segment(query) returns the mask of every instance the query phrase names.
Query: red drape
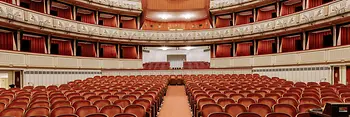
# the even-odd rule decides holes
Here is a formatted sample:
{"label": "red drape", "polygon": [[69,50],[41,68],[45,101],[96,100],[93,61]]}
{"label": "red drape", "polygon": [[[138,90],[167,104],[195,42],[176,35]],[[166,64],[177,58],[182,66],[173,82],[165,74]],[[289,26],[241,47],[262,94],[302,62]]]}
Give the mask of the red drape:
{"label": "red drape", "polygon": [[261,21],[271,19],[272,17],[272,13],[275,13],[276,11],[277,10],[264,11],[258,10],[257,19],[257,21]]}
{"label": "red drape", "polygon": [[274,40],[262,40],[258,41],[257,53],[260,55],[265,54],[269,54],[273,53],[273,47],[272,49],[273,43],[276,41]]}
{"label": "red drape", "polygon": [[226,27],[230,26],[230,23],[231,19],[223,19],[219,17],[217,17],[216,20],[216,27],[218,28],[222,27]]}
{"label": "red drape", "polygon": [[71,46],[71,41],[59,40],[51,40],[51,44],[58,44],[59,46],[58,51],[60,56],[61,55],[67,55],[71,56],[73,55],[72,44]]}
{"label": "red drape", "polygon": [[251,49],[250,51],[250,49],[253,44],[252,42],[248,42],[244,43],[238,43],[237,46],[236,52],[236,56],[249,56],[250,54]]}
{"label": "red drape", "polygon": [[116,50],[116,46],[115,45],[111,45],[103,44],[99,47],[102,48],[103,48],[103,56],[101,57],[110,58],[116,58],[117,54]]}
{"label": "red drape", "polygon": [[250,18],[254,16],[252,15],[236,15],[236,25],[246,24],[250,23]]}
{"label": "red drape", "polygon": [[39,2],[35,2],[31,1],[30,4],[30,9],[36,11],[40,12],[45,13],[45,9],[44,8],[45,6],[43,1]]}
{"label": "red drape", "polygon": [[346,68],[346,79],[347,85],[350,84],[350,67],[348,65]]}
{"label": "red drape", "polygon": [[300,36],[296,36],[294,37],[283,37],[281,40],[282,53],[283,52],[289,52],[296,51],[296,40],[300,40],[301,39]]}
{"label": "red drape", "polygon": [[81,18],[81,21],[86,23],[95,24],[96,23],[95,18],[95,13],[93,12],[90,14],[80,14]]}
{"label": "red drape", "polygon": [[323,4],[323,0],[308,0],[308,8],[311,8],[319,6]]}
{"label": "red drape", "polygon": [[69,19],[73,19],[72,12],[72,10],[70,6],[66,9],[62,9],[54,7],[51,7],[51,10],[53,10],[57,11],[57,16],[62,18]]}
{"label": "red drape", "polygon": [[38,53],[46,53],[46,42],[44,37],[40,36],[37,37],[29,36],[24,35],[22,38],[24,40],[30,40],[31,42],[31,52]]}
{"label": "red drape", "polygon": [[111,18],[99,18],[103,20],[103,25],[105,26],[116,27],[117,25],[116,26],[117,23],[116,16],[115,16]]}
{"label": "red drape", "polygon": [[341,41],[341,45],[349,45],[350,43],[350,27],[341,27],[340,29]]}
{"label": "red drape", "polygon": [[1,1],[2,1],[12,4],[12,0],[0,0]]}
{"label": "red drape", "polygon": [[96,53],[95,46],[93,43],[78,43],[78,46],[81,46],[81,56],[88,57],[96,57]]}
{"label": "red drape", "polygon": [[308,37],[309,45],[309,49],[315,49],[322,48],[323,46],[323,37],[327,35],[330,35],[331,33],[331,31],[327,31],[323,32],[315,33],[310,32]]}
{"label": "red drape", "polygon": [[14,40],[13,33],[11,32],[8,33],[0,32],[0,49],[9,50],[13,50],[13,42]]}
{"label": "red drape", "polygon": [[232,45],[230,44],[224,44],[220,45],[217,45],[216,48],[216,56],[217,58],[222,57],[231,57],[231,53]]}
{"label": "red drape", "polygon": [[130,20],[120,20],[120,23],[124,24],[122,25],[123,27],[121,28],[133,29],[137,29],[137,26],[136,19],[134,18]]}
{"label": "red drape", "polygon": [[137,51],[136,47],[132,46],[125,46],[127,47],[122,47],[122,50],[123,58],[132,59],[137,59]]}
{"label": "red drape", "polygon": [[290,14],[295,13],[295,8],[299,6],[303,6],[302,5],[301,1],[300,3],[298,3],[290,5],[286,5],[282,3],[281,12],[281,14],[282,16]]}

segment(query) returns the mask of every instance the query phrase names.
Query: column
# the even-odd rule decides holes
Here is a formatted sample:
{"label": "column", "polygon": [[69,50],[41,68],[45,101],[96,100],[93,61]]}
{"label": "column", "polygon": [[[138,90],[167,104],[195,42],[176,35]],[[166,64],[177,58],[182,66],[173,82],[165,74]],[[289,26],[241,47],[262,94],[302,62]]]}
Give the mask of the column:
{"label": "column", "polygon": [[73,6],[73,20],[76,20],[76,18],[77,12],[76,14],[77,10],[76,6]]}
{"label": "column", "polygon": [[117,58],[121,58],[121,54],[120,51],[121,47],[120,46],[122,45],[118,44],[118,48],[117,51],[118,55]]}
{"label": "column", "polygon": [[96,23],[98,26],[99,18],[98,16],[99,16],[98,13],[99,15],[99,11],[96,11],[95,13],[95,17]]}
{"label": "column", "polygon": [[257,20],[257,12],[255,8],[253,10],[253,17],[255,23]]}
{"label": "column", "polygon": [[235,24],[235,13],[232,13],[232,22],[234,26]]}
{"label": "column", "polygon": [[343,84],[347,84],[346,72],[347,70],[346,71],[346,66],[344,65],[342,66],[340,66],[340,72],[339,70],[340,74],[340,83]]}
{"label": "column", "polygon": [[73,56],[76,56],[77,54],[77,40],[75,38],[74,40],[73,47],[74,45],[73,50]]}
{"label": "column", "polygon": [[20,6],[20,0],[12,0],[15,1],[15,2],[17,6]]}
{"label": "column", "polygon": [[337,29],[335,25],[334,25],[332,30],[333,32],[332,31],[333,35],[332,33],[333,37],[333,46],[337,46]]}
{"label": "column", "polygon": [[306,32],[303,32],[302,38],[303,44],[303,50],[305,50],[309,48],[307,47],[308,45],[306,42]]}
{"label": "column", "polygon": [[212,15],[212,28],[216,28],[216,19],[214,15]]}
{"label": "column", "polygon": [[280,37],[278,35],[276,43],[277,47],[277,53],[280,53],[281,51],[280,41]]}
{"label": "column", "polygon": [[216,45],[214,43],[212,47],[213,47],[212,51],[213,49],[213,58],[216,58]]}
{"label": "column", "polygon": [[280,7],[280,2],[278,0],[276,6],[276,11],[277,17],[281,16],[280,11],[281,10]]}
{"label": "column", "polygon": [[17,30],[17,39],[16,37],[17,43],[17,51],[21,51],[21,31],[19,30]]}
{"label": "column", "polygon": [[100,57],[99,53],[100,55],[100,43],[98,42],[96,42],[96,57]]}
{"label": "column", "polygon": [[51,35],[48,35],[47,44],[47,50],[48,48],[47,53],[50,54],[51,54],[51,42],[50,44],[51,40]]}
{"label": "column", "polygon": [[232,55],[235,56],[236,56],[236,43],[234,41],[232,44]]}
{"label": "column", "polygon": [[141,58],[140,57],[140,47],[141,46],[137,45],[137,59]]}
{"label": "column", "polygon": [[47,14],[50,14],[51,2],[51,0],[47,0],[46,6],[47,10]]}
{"label": "column", "polygon": [[302,5],[303,9],[307,9],[308,7],[309,2],[306,0],[302,0]]}
{"label": "column", "polygon": [[254,55],[257,55],[257,41],[255,40],[253,41],[254,51]]}
{"label": "column", "polygon": [[140,29],[141,29],[141,27],[140,16],[138,16],[137,19],[137,28]]}
{"label": "column", "polygon": [[[120,15],[117,15],[117,27],[120,28]],[[118,47],[119,47],[119,46],[118,45]]]}

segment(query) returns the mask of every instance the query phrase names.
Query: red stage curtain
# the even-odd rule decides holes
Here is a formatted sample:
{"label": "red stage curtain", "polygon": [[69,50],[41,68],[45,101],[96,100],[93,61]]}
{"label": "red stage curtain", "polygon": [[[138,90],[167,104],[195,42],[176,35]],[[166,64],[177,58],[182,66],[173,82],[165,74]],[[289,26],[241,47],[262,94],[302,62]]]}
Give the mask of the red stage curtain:
{"label": "red stage curtain", "polygon": [[111,45],[103,44],[99,47],[103,48],[103,56],[101,57],[110,58],[116,58],[117,54],[116,50],[116,46],[115,45]]}
{"label": "red stage curtain", "polygon": [[250,49],[253,44],[252,42],[249,42],[245,43],[238,43],[237,46],[236,52],[236,56],[249,56],[250,54],[251,49],[250,51]]}
{"label": "red stage curtain", "polygon": [[31,42],[31,52],[38,53],[46,53],[46,42],[44,37],[40,36],[36,37],[32,36],[27,36],[25,35],[21,38],[24,40],[30,40]]}
{"label": "red stage curtain", "polygon": [[340,29],[341,41],[341,45],[349,45],[350,43],[350,27],[341,27]]}
{"label": "red stage curtain", "polygon": [[258,10],[257,19],[257,21],[261,21],[271,19],[272,17],[272,13],[276,12],[276,10],[264,11]]}
{"label": "red stage curtain", "polygon": [[0,0],[1,1],[2,1],[12,4],[12,0]]}
{"label": "red stage curtain", "polygon": [[132,59],[137,59],[137,51],[136,47],[132,46],[128,46],[126,47],[122,47],[122,50],[123,58]]}
{"label": "red stage curtain", "polygon": [[232,45],[230,44],[224,44],[220,45],[217,45],[216,48],[216,56],[217,58],[222,57],[231,57],[231,53]]}
{"label": "red stage curtain", "polygon": [[273,53],[273,47],[272,49],[273,43],[276,41],[274,40],[260,40],[259,42],[258,40],[258,44],[257,51],[258,55],[266,54],[270,54]]}
{"label": "red stage curtain", "polygon": [[282,16],[290,14],[295,13],[295,8],[299,6],[303,6],[302,5],[301,1],[300,3],[298,3],[290,5],[286,5],[282,3],[281,12],[281,14]]}
{"label": "red stage curtain", "polygon": [[217,17],[216,20],[216,27],[218,28],[222,27],[226,27],[230,26],[230,23],[231,19],[224,19]]}
{"label": "red stage curtain", "polygon": [[73,55],[72,44],[71,46],[71,41],[56,40],[51,40],[51,44],[58,44],[59,46],[59,55],[67,55],[71,56]]}
{"label": "red stage curtain", "polygon": [[56,15],[59,17],[67,19],[73,19],[72,12],[72,10],[70,6],[66,9],[62,9],[54,7],[51,7],[51,10],[57,11],[58,14]]}
{"label": "red stage curtain", "polygon": [[96,53],[95,46],[93,43],[78,43],[78,46],[81,46],[81,56],[88,57],[96,57]]}
{"label": "red stage curtain", "polygon": [[30,9],[36,11],[43,13],[45,13],[45,7],[44,9],[45,6],[43,1],[39,2],[35,2],[31,1],[30,4]]}
{"label": "red stage curtain", "polygon": [[297,36],[293,37],[284,37],[281,39],[282,43],[281,41],[282,52],[289,52],[296,51],[296,40],[300,40],[301,39],[300,36]]}
{"label": "red stage curtain", "polygon": [[332,34],[331,31],[324,31],[326,32],[312,33],[313,32],[309,33],[308,39],[309,43],[309,49],[316,49],[323,48],[323,38],[324,36]]}
{"label": "red stage curtain", "polygon": [[246,24],[250,23],[250,18],[254,16],[252,15],[236,15],[236,25]]}
{"label": "red stage curtain", "polygon": [[95,18],[95,13],[93,12],[90,14],[80,14],[81,18],[81,21],[86,23],[95,24],[96,23]]}
{"label": "red stage curtain", "polygon": [[11,32],[8,33],[0,32],[0,49],[9,50],[13,50],[13,42],[14,40],[13,33]]}
{"label": "red stage curtain", "polygon": [[117,23],[116,16],[115,16],[111,18],[99,18],[103,20],[103,25],[105,26],[116,27],[117,25],[116,26]]}

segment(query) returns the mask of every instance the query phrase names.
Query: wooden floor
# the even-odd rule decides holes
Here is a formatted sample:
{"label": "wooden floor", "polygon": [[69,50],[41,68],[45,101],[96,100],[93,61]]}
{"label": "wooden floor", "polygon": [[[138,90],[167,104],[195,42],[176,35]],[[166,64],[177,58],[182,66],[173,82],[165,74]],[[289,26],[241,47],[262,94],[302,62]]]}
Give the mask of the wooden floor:
{"label": "wooden floor", "polygon": [[163,105],[161,107],[158,117],[192,117],[192,115],[189,103],[188,104],[187,96],[185,92],[185,87],[183,86],[168,86],[167,93],[164,99]]}

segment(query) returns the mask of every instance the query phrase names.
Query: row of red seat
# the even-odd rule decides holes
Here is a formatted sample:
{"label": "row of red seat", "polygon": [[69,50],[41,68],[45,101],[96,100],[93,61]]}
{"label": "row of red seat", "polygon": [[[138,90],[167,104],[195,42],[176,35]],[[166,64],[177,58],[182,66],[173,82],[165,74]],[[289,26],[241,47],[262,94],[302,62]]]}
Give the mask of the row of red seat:
{"label": "row of red seat", "polygon": [[[350,101],[350,87],[342,84],[332,85],[330,83],[324,82],[319,83],[313,82],[303,83],[305,82],[296,82],[296,83],[275,77],[271,78],[264,76],[260,76],[257,74],[241,75],[234,75],[228,74],[226,75],[218,75],[184,76],[182,77],[185,81],[187,92],[193,111],[197,116],[202,115],[203,117],[207,117],[212,113],[219,112],[215,114],[211,116],[225,116],[229,115],[233,117],[239,116],[263,117],[267,116],[271,117],[277,114],[286,113],[290,117],[303,117],[308,116],[307,110],[311,108],[321,108],[325,103],[332,102],[337,102],[341,103]],[[238,109],[243,108],[245,109]]]}
{"label": "row of red seat", "polygon": [[168,62],[147,62],[149,63],[144,63],[143,66],[144,69],[153,70],[165,70],[170,69],[170,63]]}
{"label": "row of red seat", "polygon": [[209,69],[210,67],[210,63],[209,62],[199,61],[192,61],[194,62],[188,61],[190,62],[184,62],[183,64],[183,68],[186,69]]}
{"label": "row of red seat", "polygon": [[66,117],[77,116],[84,117],[92,114],[91,116],[98,115],[110,117],[116,116],[119,117],[149,117],[155,117],[164,96],[168,82],[169,76],[107,76],[96,76],[96,77],[83,80],[77,80],[58,86],[52,85],[47,87],[43,86],[27,86],[21,89],[17,88],[9,89],[10,90],[1,89],[0,100],[0,116],[12,116],[19,117],[26,116],[24,117],[35,116],[49,116],[54,117],[59,116]]}

